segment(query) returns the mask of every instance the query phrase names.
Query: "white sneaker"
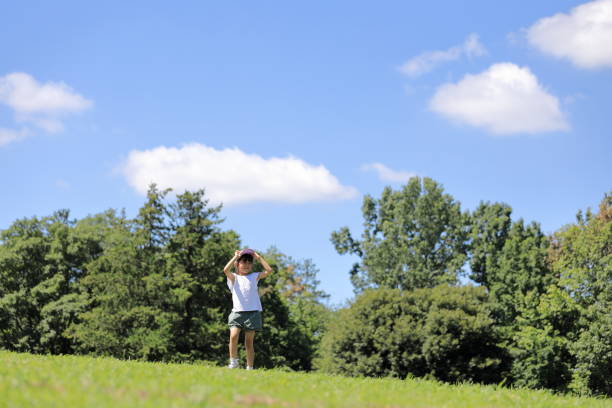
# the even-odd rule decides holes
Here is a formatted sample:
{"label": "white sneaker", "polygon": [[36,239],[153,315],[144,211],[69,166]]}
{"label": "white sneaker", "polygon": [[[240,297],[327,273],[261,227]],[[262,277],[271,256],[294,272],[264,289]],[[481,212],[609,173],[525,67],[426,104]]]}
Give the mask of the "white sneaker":
{"label": "white sneaker", "polygon": [[239,368],[239,364],[237,358],[236,360],[232,359],[230,359],[230,362],[228,366],[229,369],[234,369]]}
{"label": "white sneaker", "polygon": [[254,370],[254,367],[248,366],[247,365],[246,370]]}

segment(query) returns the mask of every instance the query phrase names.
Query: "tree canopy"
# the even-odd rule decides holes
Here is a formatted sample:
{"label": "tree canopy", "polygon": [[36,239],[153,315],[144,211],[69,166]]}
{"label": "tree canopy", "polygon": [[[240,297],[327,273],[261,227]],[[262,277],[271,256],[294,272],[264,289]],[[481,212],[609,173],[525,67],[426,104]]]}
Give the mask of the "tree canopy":
{"label": "tree canopy", "polygon": [[362,207],[364,230],[360,240],[354,238],[348,228],[344,227],[332,233],[331,240],[339,254],[351,253],[358,255],[362,260],[351,269],[351,281],[358,292],[367,288],[380,287],[406,289],[429,288],[442,284],[456,284],[466,260],[466,240],[468,232],[467,214],[460,211],[460,203],[444,192],[441,185],[429,178],[414,177],[397,192],[389,187],[385,188],[380,199],[376,199],[369,195],[364,196]]}
{"label": "tree canopy", "polygon": [[[59,211],[50,217],[19,220],[2,232],[0,250],[0,346],[10,350],[44,353],[82,353],[157,361],[191,361],[206,360],[221,363],[226,360],[227,338],[226,318],[231,306],[231,297],[227,289],[223,267],[241,245],[239,234],[231,230],[221,231],[220,206],[210,207],[203,190],[178,194],[173,202],[168,202],[169,190],[161,191],[153,184],[148,192],[146,201],[133,220],[113,210],[72,221],[67,210]],[[323,301],[327,295],[318,287],[317,268],[310,260],[298,262],[272,248],[268,254],[280,272],[260,283],[266,331],[258,340],[258,365],[266,367],[282,366],[294,369],[309,369],[324,325]],[[302,310],[318,312],[306,316]],[[291,284],[299,288],[288,292]]]}
{"label": "tree canopy", "polygon": [[[328,371],[354,375],[432,376],[445,381],[501,379],[506,383],[527,387],[612,395],[612,232],[612,195],[606,194],[596,214],[579,212],[576,224],[569,224],[550,236],[543,233],[538,223],[512,219],[512,208],[504,203],[481,202],[473,212],[462,212],[460,204],[431,179],[414,178],[397,191],[386,187],[378,199],[368,195],[364,197],[362,207],[364,231],[357,240],[348,228],[344,227],[332,233],[331,240],[339,254],[352,253],[360,258],[350,272],[351,281],[359,297],[350,305],[335,314],[322,341],[320,367]],[[486,312],[489,347],[480,346],[484,354],[475,357],[482,372],[473,371],[442,352],[444,342],[435,336],[441,336],[460,349],[465,360],[473,350],[461,348],[463,336],[478,344],[473,334],[461,334],[473,326],[466,316],[460,318],[460,311],[467,312],[459,301],[448,308],[435,294],[444,292],[449,301],[457,295],[452,291],[464,269],[469,269],[469,277],[481,292],[474,299]],[[434,332],[427,332],[428,322],[437,316],[451,326],[438,327]],[[416,297],[422,298],[419,314],[403,303]],[[447,365],[446,371],[436,369],[435,360]],[[497,350],[490,357],[485,350]]]}

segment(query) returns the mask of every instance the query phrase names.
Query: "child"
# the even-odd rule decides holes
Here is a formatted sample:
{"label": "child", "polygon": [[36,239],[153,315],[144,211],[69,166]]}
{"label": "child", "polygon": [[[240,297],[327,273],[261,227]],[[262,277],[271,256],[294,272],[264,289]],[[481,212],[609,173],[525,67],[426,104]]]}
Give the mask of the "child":
{"label": "child", "polygon": [[[241,329],[245,329],[245,345],[247,356],[247,370],[252,370],[254,366],[254,340],[255,332],[262,330],[262,309],[257,286],[258,281],[271,273],[272,269],[262,256],[250,249],[245,249],[241,251],[236,251],[234,256],[223,269],[227,277],[227,283],[232,295],[233,307],[228,319],[228,324],[230,328],[229,350],[230,362],[228,367],[232,369],[238,367],[237,343]],[[265,272],[252,273],[254,258],[264,267]],[[232,267],[236,267],[236,273],[231,272]]]}

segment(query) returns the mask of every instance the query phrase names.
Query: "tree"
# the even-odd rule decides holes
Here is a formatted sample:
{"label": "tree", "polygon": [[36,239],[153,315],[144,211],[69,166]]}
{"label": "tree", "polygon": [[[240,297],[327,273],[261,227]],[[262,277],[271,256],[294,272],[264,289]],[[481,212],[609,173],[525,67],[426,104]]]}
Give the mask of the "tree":
{"label": "tree", "polygon": [[173,291],[178,296],[177,301],[171,306],[179,318],[173,328],[174,347],[177,359],[210,359],[213,354],[218,353],[225,335],[225,327],[212,323],[223,319],[224,310],[229,304],[226,294],[225,278],[221,272],[227,258],[240,243],[238,235],[232,231],[222,232],[218,226],[224,221],[219,216],[222,206],[210,206],[203,189],[193,192],[187,191],[177,196],[176,201],[170,204],[169,228],[171,235],[165,251],[167,275],[177,284]]}
{"label": "tree", "polygon": [[[289,341],[292,346],[291,353],[295,361],[294,366],[304,370],[311,370],[313,366],[313,360],[318,349],[332,311],[324,304],[330,296],[318,287],[321,282],[317,279],[318,269],[311,259],[298,261],[282,253],[276,247],[271,247],[265,252],[265,257],[276,272],[273,278],[274,286],[274,291],[278,293],[289,311],[289,318],[292,323]],[[264,293],[270,292],[271,287],[264,287]]]}
{"label": "tree", "polygon": [[81,303],[76,293],[76,283],[86,273],[82,265],[98,256],[102,249],[99,240],[91,231],[75,228],[75,221],[69,219],[69,210],[61,210],[48,217],[18,220],[0,235],[0,345],[10,350],[29,352],[72,353],[72,344],[63,335],[64,330],[75,320]]}
{"label": "tree", "polygon": [[[471,278],[488,289],[490,300],[492,304],[502,347],[508,351],[503,366],[510,368],[502,375],[515,384],[527,387],[565,390],[572,360],[567,350],[568,342],[566,335],[573,323],[562,320],[573,316],[568,299],[557,298],[554,288],[556,278],[551,269],[547,258],[549,239],[542,233],[538,224],[534,222],[526,225],[522,219],[512,222],[511,217],[512,210],[507,204],[493,203],[483,203],[471,214],[470,255]],[[567,314],[561,305],[568,306]]]}
{"label": "tree", "polygon": [[232,252],[239,244],[238,235],[232,231],[221,232],[217,226],[222,221],[217,217],[221,207],[209,207],[203,191],[187,192],[177,196],[176,202],[168,205],[164,202],[169,190],[160,191],[153,184],[148,191],[147,200],[135,220],[115,226],[105,253],[88,265],[89,275],[80,284],[90,300],[90,307],[82,314],[80,323],[73,325],[70,333],[78,343],[81,351],[127,358],[174,361],[205,359],[221,360],[221,333],[227,331],[222,322],[223,309],[229,304],[224,289],[225,283],[220,270]]}
{"label": "tree", "polygon": [[[226,319],[231,307],[231,298],[222,269],[241,243],[235,231],[222,231],[219,226],[223,220],[219,217],[221,206],[209,206],[203,190],[180,193],[172,203],[165,199],[170,190],[160,191],[153,184],[148,191],[147,200],[134,220],[122,220],[111,225],[103,240],[104,252],[84,266],[88,273],[78,282],[79,296],[83,304],[76,320],[65,333],[74,343],[78,352],[155,361],[191,361],[206,360],[224,364],[227,357],[228,329]],[[264,332],[257,336],[257,363],[264,367],[284,366],[293,369],[310,369],[314,352],[315,338],[302,323],[296,304],[304,306],[303,313],[318,312],[314,305],[324,293],[317,288],[316,267],[310,262],[303,262],[294,273],[275,274],[259,283],[264,308]],[[288,287],[289,281],[303,283],[303,288],[289,296],[281,294],[281,286]],[[289,271],[291,258],[277,253],[276,258]],[[314,317],[310,315],[303,320],[311,322]],[[276,284],[278,278],[287,284]]]}
{"label": "tree", "polygon": [[512,222],[511,217],[512,209],[506,204],[481,202],[477,209],[470,215],[471,223],[469,238],[469,246],[471,278],[488,289],[492,300],[497,304],[497,319],[501,325],[512,326],[518,309],[524,307],[525,298],[531,291],[540,296],[555,279],[550,269],[547,259],[549,240],[541,231],[539,224],[533,222],[526,225],[522,219]]}
{"label": "tree", "polygon": [[563,392],[567,391],[576,360],[570,351],[571,345],[578,338],[578,321],[580,312],[578,306],[572,298],[554,283],[547,288],[547,292],[541,296],[534,290],[525,298],[525,302],[519,310],[509,349],[513,358],[510,376],[514,385],[522,387],[535,388],[545,388]]}
{"label": "tree", "polygon": [[549,256],[553,271],[560,276],[559,285],[564,297],[568,297],[576,304],[580,314],[578,325],[570,344],[569,348],[576,361],[569,388],[579,393],[587,394],[592,393],[612,396],[612,381],[610,375],[612,371],[612,192],[606,194],[600,204],[596,215],[587,210],[586,214],[578,213],[576,224],[566,226],[554,235]]}
{"label": "tree", "polygon": [[407,290],[431,287],[444,283],[451,284],[456,283],[466,260],[466,242],[468,231],[468,215],[461,212],[460,203],[444,192],[440,184],[429,178],[421,179],[416,177],[411,179],[401,190],[395,191],[388,187],[384,189],[381,198],[377,200],[367,194],[363,200],[362,211],[364,219],[364,230],[361,241],[354,239],[346,226],[332,233],[331,240],[339,254],[352,253],[361,257],[361,263],[355,264],[351,272],[351,279],[357,292],[372,287],[398,288]]}
{"label": "tree", "polygon": [[487,280],[491,298],[497,305],[497,318],[500,324],[507,326],[512,326],[520,308],[524,305],[525,297],[532,292],[539,296],[546,292],[547,287],[555,281],[555,277],[551,271],[547,259],[547,254],[549,242],[546,236],[541,232],[539,224],[533,222],[525,226],[523,219],[518,219],[510,228],[502,250],[497,256],[497,267],[488,271]]}
{"label": "tree", "polygon": [[471,215],[470,256],[471,278],[488,289],[489,296],[500,337],[500,346],[507,350],[502,367],[508,368],[502,375],[517,385],[536,388],[541,387],[563,390],[569,367],[565,329],[562,325],[546,324],[547,318],[553,319],[562,312],[555,305],[559,304],[552,294],[543,296],[555,281],[547,260],[548,240],[536,222],[526,225],[522,219],[514,222],[510,218],[512,210],[508,205],[496,203],[482,203]]}
{"label": "tree", "polygon": [[502,203],[497,203],[481,202],[475,211],[471,215],[471,228],[469,236],[469,241],[470,265],[471,273],[470,278],[477,283],[489,288],[495,280],[495,276],[499,267],[498,263],[499,257],[505,244],[510,228],[512,224],[511,217],[512,210],[510,206]]}
{"label": "tree", "polygon": [[581,394],[595,394],[612,395],[612,382],[609,374],[612,370],[612,199],[606,194],[596,215],[587,210],[585,215],[579,212],[576,224],[568,225],[556,232],[549,240],[547,259],[551,279],[543,294],[540,287],[535,287],[525,296],[517,296],[522,302],[515,302],[517,320],[512,327],[511,342],[509,346],[513,356],[511,375],[516,385],[537,388],[547,388],[563,391],[571,390]]}
{"label": "tree", "polygon": [[[163,288],[155,287],[154,282],[147,282],[150,272],[156,270],[151,264],[159,265],[160,256],[154,253],[154,247],[150,246],[151,240],[141,232],[132,220],[123,219],[110,225],[104,244],[106,250],[100,256],[86,264],[87,274],[79,282],[80,295],[87,299],[87,306],[79,315],[78,321],[72,324],[66,334],[72,339],[78,352],[112,356],[120,358],[160,359],[167,351],[171,333],[168,313],[155,307],[155,299],[164,298]],[[154,294],[153,298],[148,297],[148,292]]]}

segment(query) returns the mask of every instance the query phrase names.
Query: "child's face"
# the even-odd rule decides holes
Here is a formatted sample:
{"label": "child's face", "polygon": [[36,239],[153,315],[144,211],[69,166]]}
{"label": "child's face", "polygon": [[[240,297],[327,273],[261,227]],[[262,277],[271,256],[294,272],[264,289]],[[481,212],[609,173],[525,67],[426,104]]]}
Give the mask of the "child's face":
{"label": "child's face", "polygon": [[240,260],[237,264],[238,274],[242,275],[246,275],[250,273],[251,273],[253,266],[253,262],[249,260],[243,259],[244,260]]}

